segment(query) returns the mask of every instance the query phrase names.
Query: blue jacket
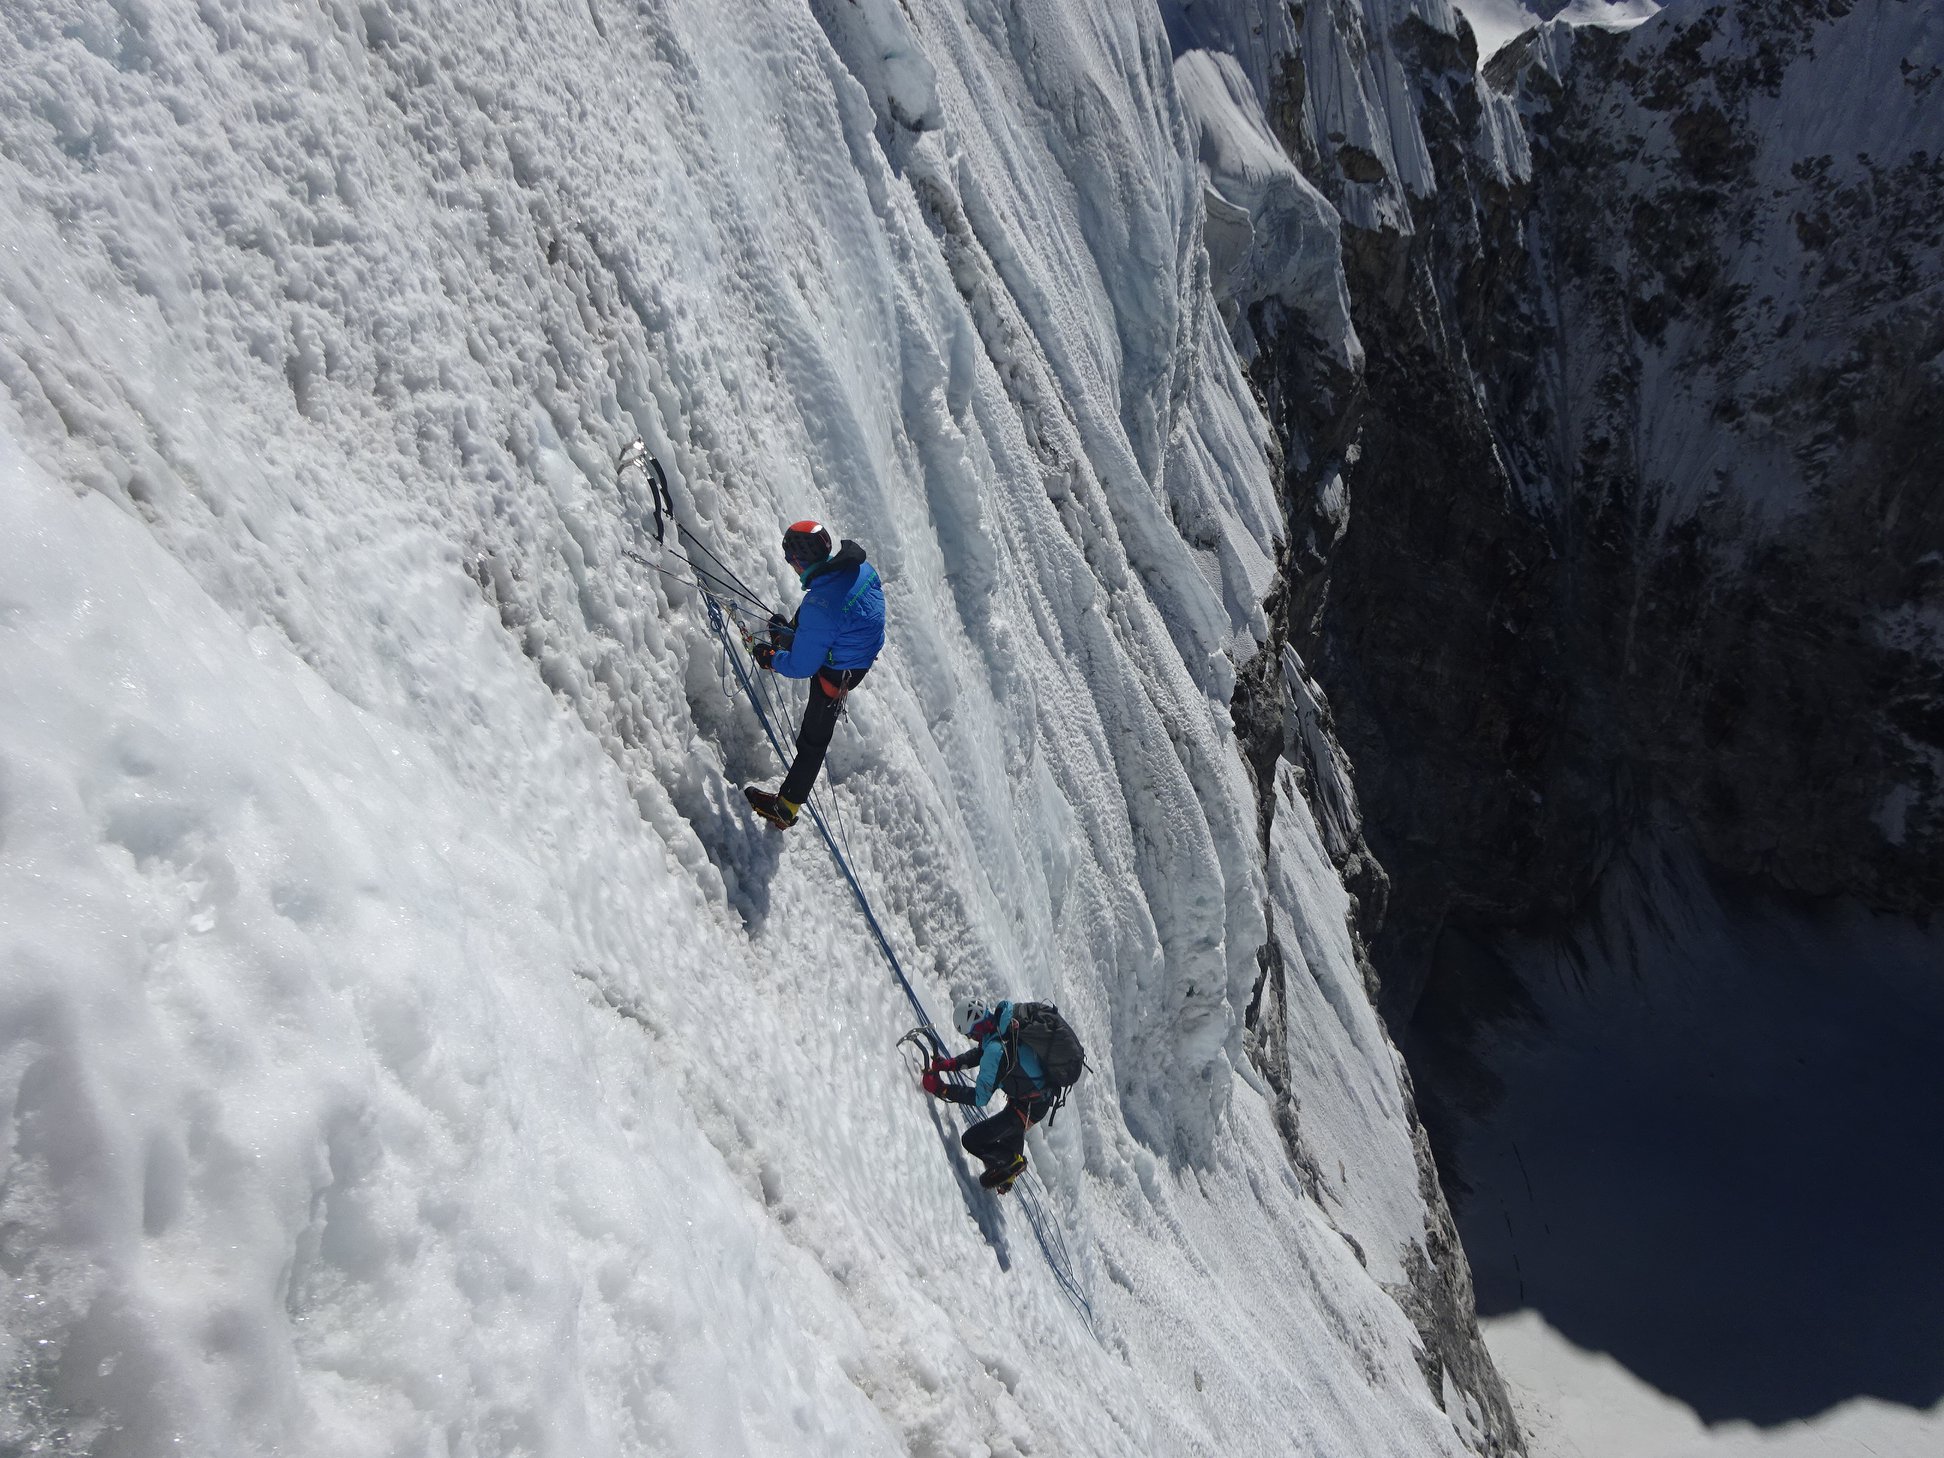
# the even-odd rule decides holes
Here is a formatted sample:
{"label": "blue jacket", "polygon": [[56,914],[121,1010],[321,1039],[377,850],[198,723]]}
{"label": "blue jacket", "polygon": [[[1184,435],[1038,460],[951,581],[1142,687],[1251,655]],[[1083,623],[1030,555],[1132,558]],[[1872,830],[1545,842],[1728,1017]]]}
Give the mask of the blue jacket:
{"label": "blue jacket", "polygon": [[870,667],[882,649],[885,633],[885,607],[880,577],[865,559],[864,549],[846,538],[833,556],[804,573],[805,595],[794,619],[794,636],[787,647],[777,650],[769,665],[775,672],[791,678],[808,679],[823,669],[860,669]]}
{"label": "blue jacket", "polygon": [[1007,1033],[1013,1017],[1013,1003],[1006,1001],[997,1005],[994,1031],[985,1036],[978,1045],[958,1056],[954,1063],[962,1069],[970,1068],[976,1060],[979,1072],[973,1088],[968,1090],[947,1086],[942,1095],[954,1102],[968,1103],[983,1108],[997,1088],[1003,1087],[1010,1101],[1018,1104],[1034,1097],[1044,1090],[1046,1081],[1038,1057],[1023,1044],[1017,1048],[1017,1063],[1007,1068]]}

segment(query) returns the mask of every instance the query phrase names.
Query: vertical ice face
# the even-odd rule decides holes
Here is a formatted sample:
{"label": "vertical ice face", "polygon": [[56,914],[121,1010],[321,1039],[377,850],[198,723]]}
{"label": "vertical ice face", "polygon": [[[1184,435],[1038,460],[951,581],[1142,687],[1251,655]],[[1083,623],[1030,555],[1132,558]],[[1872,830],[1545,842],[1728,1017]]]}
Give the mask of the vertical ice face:
{"label": "vertical ice face", "polygon": [[[1428,1240],[1396,1069],[1369,1012],[1328,856],[1290,788],[1253,785],[1227,711],[1237,672],[1262,642],[1283,522],[1269,442],[1208,277],[1201,145],[1159,17],[1117,4],[332,5],[31,3],[0,20],[0,502],[0,723],[0,1083],[8,1447],[320,1453],[1203,1452],[1299,1447],[1366,1455],[1464,1450],[1392,1287]],[[719,670],[694,592],[634,563],[645,507],[611,462],[638,432],[666,465],[686,521],[773,603],[794,598],[775,533],[806,513],[865,543],[889,583],[894,642],[840,731],[826,781],[866,886],[934,1010],[960,991],[1053,997],[1083,1029],[1096,1069],[1032,1154],[1096,1317],[1078,1319],[1016,1218],[979,1195],[889,1047],[910,1018],[817,846],[750,827],[734,788],[778,769]],[[1244,1055],[1242,1023],[1270,937],[1302,968],[1287,1027],[1314,1147],[1337,1154],[1334,1180],[1292,1167],[1283,1114]],[[1307,239],[1330,215],[1281,171],[1262,179]],[[1328,315],[1331,282],[1314,271],[1262,280]],[[1258,840],[1257,791],[1287,799],[1272,857]]]}
{"label": "vertical ice face", "polygon": [[[1275,135],[1310,179],[1330,197],[1349,227],[1408,236],[1416,229],[1412,211],[1440,187],[1423,116],[1433,92],[1446,107],[1462,95],[1461,106],[1479,109],[1472,92],[1480,54],[1470,27],[1448,0],[1345,0],[1305,6],[1267,7],[1229,0],[1168,6],[1171,32],[1178,50],[1204,48],[1230,56],[1254,88]],[[1494,173],[1505,181],[1519,174],[1523,135],[1505,109],[1488,101],[1477,121],[1481,157],[1496,158]]]}
{"label": "vertical ice face", "polygon": [[1203,228],[1215,294],[1233,331],[1246,347],[1254,346],[1250,310],[1268,302],[1295,314],[1340,367],[1354,371],[1362,364],[1341,263],[1341,220],[1335,208],[1302,174],[1269,129],[1239,61],[1230,54],[1195,50],[1182,54],[1175,63],[1176,84],[1184,108],[1197,131],[1207,216]]}

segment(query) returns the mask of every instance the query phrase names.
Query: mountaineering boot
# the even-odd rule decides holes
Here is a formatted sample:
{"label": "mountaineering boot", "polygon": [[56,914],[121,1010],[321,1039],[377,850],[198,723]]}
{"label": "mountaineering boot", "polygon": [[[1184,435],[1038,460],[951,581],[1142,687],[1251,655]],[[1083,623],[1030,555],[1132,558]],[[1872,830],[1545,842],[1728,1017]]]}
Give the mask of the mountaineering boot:
{"label": "mountaineering boot", "polygon": [[753,811],[776,829],[787,830],[796,823],[801,805],[782,798],[780,795],[752,786],[745,788],[745,796]]}
{"label": "mountaineering boot", "polygon": [[1009,1164],[989,1165],[979,1178],[980,1185],[996,1194],[1002,1195],[1009,1192],[1017,1178],[1025,1171],[1027,1160],[1023,1154],[1018,1156]]}

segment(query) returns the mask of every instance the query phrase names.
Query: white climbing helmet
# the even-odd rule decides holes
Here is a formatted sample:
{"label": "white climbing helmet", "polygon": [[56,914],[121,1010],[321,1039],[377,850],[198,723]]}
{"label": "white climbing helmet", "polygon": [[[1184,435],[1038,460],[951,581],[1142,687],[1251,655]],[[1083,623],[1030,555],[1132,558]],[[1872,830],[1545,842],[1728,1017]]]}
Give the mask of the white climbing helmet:
{"label": "white climbing helmet", "polygon": [[969,997],[959,997],[953,1005],[953,1024],[961,1034],[969,1038],[974,1036],[972,1030],[980,1022],[991,1016],[991,1008],[983,1000]]}

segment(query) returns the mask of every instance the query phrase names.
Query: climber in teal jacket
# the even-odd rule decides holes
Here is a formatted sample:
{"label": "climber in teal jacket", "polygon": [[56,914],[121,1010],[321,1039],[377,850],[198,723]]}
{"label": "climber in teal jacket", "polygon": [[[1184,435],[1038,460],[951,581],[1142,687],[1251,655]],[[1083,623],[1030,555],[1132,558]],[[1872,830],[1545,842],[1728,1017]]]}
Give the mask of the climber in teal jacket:
{"label": "climber in teal jacket", "polygon": [[[954,1006],[954,1024],[974,1044],[959,1056],[938,1056],[925,1065],[921,1088],[933,1097],[984,1109],[997,1089],[1007,1095],[1007,1108],[967,1128],[961,1139],[962,1148],[986,1165],[979,1182],[986,1188],[1006,1193],[1026,1166],[1024,1147],[1027,1130],[1042,1120],[1053,1105],[1048,1080],[1036,1053],[1021,1040],[1007,1038],[1016,1011],[1011,1000],[991,1006],[967,997]],[[968,1070],[976,1065],[979,1073],[970,1088],[945,1081],[946,1073]]]}

